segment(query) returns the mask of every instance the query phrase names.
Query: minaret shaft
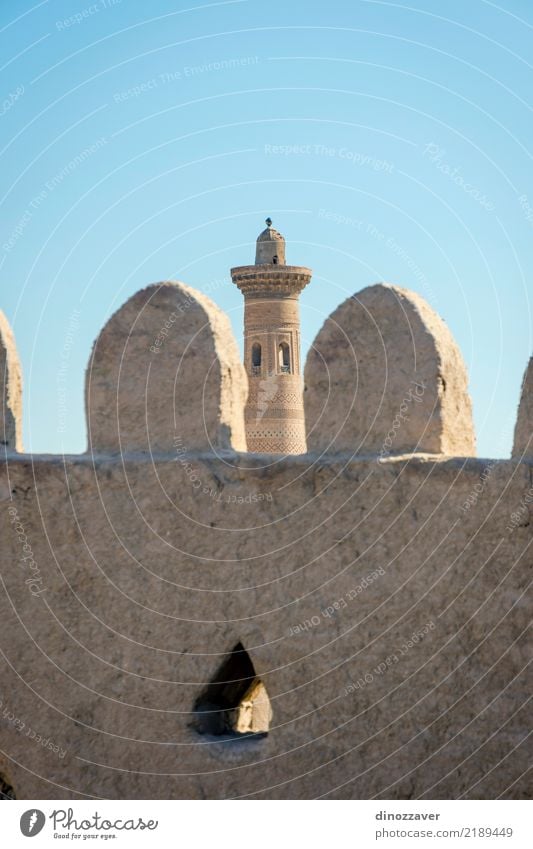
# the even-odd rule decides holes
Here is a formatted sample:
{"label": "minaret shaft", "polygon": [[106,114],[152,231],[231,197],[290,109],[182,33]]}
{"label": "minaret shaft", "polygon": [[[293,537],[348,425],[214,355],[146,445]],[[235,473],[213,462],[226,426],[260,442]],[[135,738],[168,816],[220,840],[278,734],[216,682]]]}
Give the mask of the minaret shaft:
{"label": "minaret shaft", "polygon": [[249,452],[276,454],[299,454],[307,452],[306,441],[300,355],[300,326],[298,296],[312,276],[309,268],[281,265],[278,260],[285,258],[285,244],[283,238],[269,226],[259,237],[256,255],[256,265],[231,268],[232,281],[242,290],[245,300],[244,329],[244,362],[249,381],[249,394],[245,412],[247,447]]}

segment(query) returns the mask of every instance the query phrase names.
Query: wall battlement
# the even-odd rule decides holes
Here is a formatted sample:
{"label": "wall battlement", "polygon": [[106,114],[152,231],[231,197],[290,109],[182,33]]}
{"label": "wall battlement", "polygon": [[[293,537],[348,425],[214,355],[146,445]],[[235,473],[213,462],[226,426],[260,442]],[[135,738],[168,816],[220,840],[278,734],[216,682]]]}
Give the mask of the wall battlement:
{"label": "wall battlement", "polygon": [[[460,352],[446,325],[419,295],[396,286],[376,284],[347,299],[328,317],[309,351],[305,367],[305,413],[308,445],[311,451],[385,456],[415,452],[451,456],[475,456],[475,438],[466,369]],[[94,344],[86,376],[86,405],[89,452],[173,452],[175,438],[180,436],[189,449],[213,447],[246,451],[244,420],[248,383],[228,318],[209,298],[180,282],[155,283],[135,294],[111,317]],[[21,372],[14,339],[4,315],[0,315],[0,345],[2,396],[0,431],[7,451],[22,451],[21,421],[22,399]],[[531,361],[524,376],[512,457],[533,457],[533,366]]]}
{"label": "wall battlement", "polygon": [[463,360],[445,325],[418,296],[393,286],[371,286],[341,305],[323,324],[304,369],[308,453],[280,458],[246,452],[244,419],[248,383],[226,316],[206,298],[180,283],[161,283],[141,290],[113,315],[96,340],[87,371],[88,452],[78,456],[37,456],[20,453],[21,374],[10,329],[2,322],[3,462],[0,471],[0,612],[1,622],[0,786],[19,799],[136,798],[528,798],[529,662],[527,591],[531,580],[533,529],[532,366],[524,379],[512,460],[474,459],[475,444]]}

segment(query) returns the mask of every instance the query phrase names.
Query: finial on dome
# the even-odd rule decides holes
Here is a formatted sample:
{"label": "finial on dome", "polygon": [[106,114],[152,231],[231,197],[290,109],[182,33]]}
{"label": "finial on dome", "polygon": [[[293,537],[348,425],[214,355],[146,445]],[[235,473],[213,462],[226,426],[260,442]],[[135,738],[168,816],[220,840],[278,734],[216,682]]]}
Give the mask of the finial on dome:
{"label": "finial on dome", "polygon": [[272,227],[272,220],[269,216],[265,221],[267,228],[261,232],[257,239],[255,265],[265,264],[274,264],[285,265],[285,241],[282,235]]}

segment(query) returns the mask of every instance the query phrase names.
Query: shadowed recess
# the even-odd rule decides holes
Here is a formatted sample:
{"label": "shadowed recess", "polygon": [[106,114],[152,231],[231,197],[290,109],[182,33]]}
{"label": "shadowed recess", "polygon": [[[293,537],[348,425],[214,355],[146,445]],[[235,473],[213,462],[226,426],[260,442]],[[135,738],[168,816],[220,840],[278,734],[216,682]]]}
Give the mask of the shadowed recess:
{"label": "shadowed recess", "polygon": [[257,676],[251,659],[241,643],[238,643],[222,663],[214,677],[197,700],[194,707],[195,715],[194,727],[201,734],[239,738],[246,736],[267,736],[272,715],[270,702],[265,686]]}
{"label": "shadowed recess", "polygon": [[12,800],[16,799],[16,797],[13,788],[6,780],[4,776],[0,773],[0,800]]}

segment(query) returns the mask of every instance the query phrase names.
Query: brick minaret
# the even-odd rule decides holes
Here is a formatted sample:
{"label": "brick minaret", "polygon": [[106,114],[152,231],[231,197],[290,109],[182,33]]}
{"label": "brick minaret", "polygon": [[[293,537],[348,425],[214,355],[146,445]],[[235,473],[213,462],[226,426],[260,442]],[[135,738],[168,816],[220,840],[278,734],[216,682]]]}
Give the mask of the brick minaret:
{"label": "brick minaret", "polygon": [[244,362],[249,380],[249,394],[245,412],[247,446],[249,452],[277,454],[299,454],[307,452],[306,442],[300,358],[300,327],[298,303],[299,294],[310,281],[312,272],[309,268],[285,265],[285,240],[273,227],[268,217],[267,227],[257,238],[255,265],[231,268],[232,281],[239,287],[245,298],[244,329]]}

